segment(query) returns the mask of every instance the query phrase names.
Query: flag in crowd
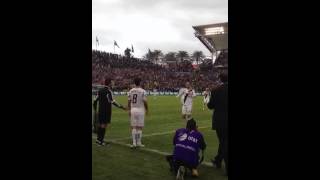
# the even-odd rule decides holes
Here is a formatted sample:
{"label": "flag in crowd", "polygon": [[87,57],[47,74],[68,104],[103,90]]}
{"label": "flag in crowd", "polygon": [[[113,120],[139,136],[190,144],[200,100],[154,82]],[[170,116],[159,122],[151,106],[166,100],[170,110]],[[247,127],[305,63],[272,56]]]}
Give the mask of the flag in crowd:
{"label": "flag in crowd", "polygon": [[116,41],[114,41],[114,46],[118,46],[116,47],[120,48]]}
{"label": "flag in crowd", "polygon": [[97,35],[96,38],[96,43],[99,47],[99,41]]}

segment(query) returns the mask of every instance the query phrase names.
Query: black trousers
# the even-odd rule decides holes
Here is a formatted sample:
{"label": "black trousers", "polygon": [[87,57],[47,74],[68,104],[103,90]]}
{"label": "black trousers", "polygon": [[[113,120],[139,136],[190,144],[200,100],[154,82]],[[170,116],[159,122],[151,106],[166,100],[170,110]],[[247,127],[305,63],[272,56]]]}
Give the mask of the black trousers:
{"label": "black trousers", "polygon": [[219,143],[218,152],[216,156],[215,155],[215,160],[217,163],[221,163],[224,160],[226,166],[226,170],[228,170],[228,131],[227,129],[217,128],[216,127],[216,132],[218,139]]}
{"label": "black trousers", "polygon": [[197,167],[189,165],[188,164],[183,162],[183,161],[178,160],[174,160],[173,157],[173,155],[168,155],[167,154],[166,159],[168,162],[170,166],[170,169],[174,171],[176,174],[179,168],[179,166],[184,166],[191,170],[194,169],[198,168]]}

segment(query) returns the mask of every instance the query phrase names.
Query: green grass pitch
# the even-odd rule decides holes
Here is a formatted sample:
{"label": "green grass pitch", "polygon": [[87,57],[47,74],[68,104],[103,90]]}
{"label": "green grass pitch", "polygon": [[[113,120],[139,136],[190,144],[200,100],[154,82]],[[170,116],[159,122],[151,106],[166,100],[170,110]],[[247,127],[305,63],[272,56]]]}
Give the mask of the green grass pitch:
{"label": "green grass pitch", "polygon": [[[95,139],[93,134],[92,153],[92,173],[93,180],[171,180],[175,179],[175,175],[171,173],[163,155],[157,153],[144,151],[139,149],[133,150],[125,146],[116,144],[112,144],[108,147],[99,147],[94,144]],[[142,141],[146,148],[166,153],[172,153],[173,148],[172,141],[175,129],[185,127],[185,123],[181,120],[181,107],[179,99],[174,96],[148,96],[149,111],[149,115],[145,117],[145,127],[143,131],[143,136]],[[205,162],[210,162],[210,159],[216,154],[218,146],[216,134],[211,128],[211,120],[212,112],[206,108],[203,110],[202,101],[204,97],[198,96],[194,99],[193,107],[193,111],[192,115],[197,122],[199,129],[203,134],[208,147],[205,152]],[[123,144],[131,144],[131,133],[128,112],[122,110],[115,107],[113,107],[112,121],[106,132],[105,141],[113,140]],[[228,180],[224,173],[224,169],[218,170],[212,167],[201,165],[199,168],[199,180]],[[117,101],[123,105],[127,105],[127,96],[113,96]]]}

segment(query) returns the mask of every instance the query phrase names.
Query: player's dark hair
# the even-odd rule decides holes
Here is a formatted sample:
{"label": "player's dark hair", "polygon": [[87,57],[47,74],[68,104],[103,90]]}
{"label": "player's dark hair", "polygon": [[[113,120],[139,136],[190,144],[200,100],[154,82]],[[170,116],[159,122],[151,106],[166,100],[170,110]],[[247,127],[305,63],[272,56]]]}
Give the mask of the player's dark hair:
{"label": "player's dark hair", "polygon": [[187,121],[186,129],[187,128],[189,130],[195,130],[196,128],[196,122],[192,117],[191,119]]}
{"label": "player's dark hair", "polygon": [[136,86],[140,86],[141,80],[140,78],[136,78],[134,79],[134,83]]}
{"label": "player's dark hair", "polygon": [[228,82],[228,76],[227,72],[222,72],[219,76],[219,77],[221,81],[221,82],[225,83]]}
{"label": "player's dark hair", "polygon": [[111,78],[105,78],[105,82],[104,82],[106,86],[109,86],[111,83]]}

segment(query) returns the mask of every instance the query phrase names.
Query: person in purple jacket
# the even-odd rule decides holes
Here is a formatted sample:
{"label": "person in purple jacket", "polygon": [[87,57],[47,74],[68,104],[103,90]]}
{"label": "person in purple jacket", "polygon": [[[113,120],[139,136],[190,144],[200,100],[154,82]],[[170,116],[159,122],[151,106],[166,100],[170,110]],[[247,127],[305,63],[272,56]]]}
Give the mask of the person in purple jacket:
{"label": "person in purple jacket", "polygon": [[[168,155],[166,158],[169,163],[171,171],[174,170],[177,174],[176,179],[183,179],[186,171],[185,167],[191,170],[193,176],[198,176],[197,167],[203,160],[204,151],[206,147],[206,144],[203,136],[197,129],[196,121],[193,118],[187,121],[186,128],[182,128],[177,130],[176,131],[173,141],[174,148],[173,155]],[[201,161],[199,155],[201,149],[202,154]]]}

